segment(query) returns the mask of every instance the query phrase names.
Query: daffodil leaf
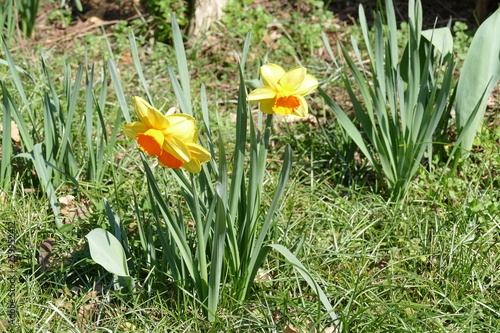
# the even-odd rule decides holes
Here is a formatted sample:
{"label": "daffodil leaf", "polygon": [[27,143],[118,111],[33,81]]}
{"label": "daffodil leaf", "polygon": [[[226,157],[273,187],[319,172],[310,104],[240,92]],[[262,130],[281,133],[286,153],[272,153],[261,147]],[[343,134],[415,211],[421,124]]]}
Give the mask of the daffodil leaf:
{"label": "daffodil leaf", "polygon": [[433,44],[436,49],[443,55],[450,54],[453,50],[453,40],[451,32],[447,26],[443,28],[433,29],[426,30],[421,33],[423,37]]}
{"label": "daffodil leaf", "polygon": [[88,240],[91,257],[97,263],[105,268],[110,273],[120,276],[129,276],[128,266],[127,265],[125,252],[121,244],[112,233],[100,228],[96,228],[85,236]]}

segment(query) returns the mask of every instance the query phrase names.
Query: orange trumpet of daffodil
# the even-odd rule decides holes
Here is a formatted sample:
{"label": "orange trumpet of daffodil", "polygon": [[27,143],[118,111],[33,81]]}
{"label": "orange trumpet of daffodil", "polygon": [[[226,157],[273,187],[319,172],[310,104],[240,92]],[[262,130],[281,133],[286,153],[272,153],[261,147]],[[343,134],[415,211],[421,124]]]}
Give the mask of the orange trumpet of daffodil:
{"label": "orange trumpet of daffodil", "polygon": [[209,152],[196,142],[198,138],[198,132],[195,119],[191,116],[183,114],[171,114],[166,116],[162,114],[143,99],[139,97],[132,97],[133,104],[140,121],[126,124],[123,128],[124,133],[129,137],[136,140],[140,149],[152,156],[158,156],[159,163],[166,167],[179,169],[182,167],[192,173],[197,173],[201,171],[201,164],[210,160],[211,156]]}
{"label": "orange trumpet of daffodil", "polygon": [[247,97],[248,101],[255,103],[260,103],[260,110],[265,113],[269,114],[292,115],[301,117],[305,117],[308,113],[308,106],[304,97],[317,88],[318,82],[316,78],[307,73],[306,67],[297,67],[287,72],[280,66],[275,64],[266,64],[259,69],[264,86],[253,90]]}

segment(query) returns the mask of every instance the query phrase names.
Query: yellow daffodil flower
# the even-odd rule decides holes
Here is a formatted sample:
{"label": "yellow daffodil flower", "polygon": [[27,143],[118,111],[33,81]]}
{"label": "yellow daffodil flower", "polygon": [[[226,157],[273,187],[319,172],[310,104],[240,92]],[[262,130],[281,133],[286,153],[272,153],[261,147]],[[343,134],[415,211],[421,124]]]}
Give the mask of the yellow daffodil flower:
{"label": "yellow daffodil flower", "polygon": [[200,145],[195,143],[198,138],[198,132],[195,119],[191,116],[183,114],[171,114],[165,116],[140,97],[132,97],[133,104],[140,121],[127,124],[123,127],[124,133],[129,137],[136,140],[141,150],[152,156],[158,156],[158,160],[163,166],[180,169],[182,167],[191,172],[196,173],[201,171],[201,163],[209,161],[211,157],[209,152]]}
{"label": "yellow daffodil flower", "polygon": [[305,117],[308,113],[308,106],[304,97],[317,88],[318,82],[316,78],[307,73],[306,67],[297,67],[287,72],[280,66],[275,64],[266,64],[259,69],[264,86],[253,90],[248,96],[249,101],[255,103],[260,103],[260,110],[265,113],[269,114],[292,115],[301,117]]}

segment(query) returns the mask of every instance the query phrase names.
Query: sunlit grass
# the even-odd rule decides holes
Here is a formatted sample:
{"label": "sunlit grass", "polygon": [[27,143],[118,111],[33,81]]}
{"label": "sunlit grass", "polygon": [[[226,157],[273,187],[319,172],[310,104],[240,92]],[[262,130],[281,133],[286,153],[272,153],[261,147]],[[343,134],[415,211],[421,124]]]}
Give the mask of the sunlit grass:
{"label": "sunlit grass", "polygon": [[[310,108],[324,127],[311,121],[274,126],[261,202],[263,211],[268,211],[283,163],[284,145],[291,144],[293,151],[292,173],[277,212],[275,239],[296,255],[325,292],[337,314],[344,332],[387,332],[402,331],[427,332],[479,331],[492,332],[500,330],[500,294],[498,286],[500,277],[500,213],[498,132],[484,127],[476,143],[477,150],[458,170],[456,176],[449,176],[445,167],[431,160],[432,168],[422,169],[410,184],[406,201],[400,205],[390,204],[381,196],[373,193],[374,177],[334,119],[323,107],[316,94],[316,103]],[[58,199],[72,194],[81,215],[65,216],[72,224],[70,230],[58,231],[44,191],[29,159],[15,158],[9,190],[0,193],[0,245],[6,250],[10,220],[15,224],[17,269],[12,273],[2,253],[0,300],[7,305],[9,297],[9,276],[15,275],[17,318],[21,331],[115,331],[181,332],[218,331],[281,332],[289,322],[303,331],[320,330],[334,325],[316,295],[299,273],[276,252],[272,252],[258,275],[247,301],[237,301],[223,282],[216,321],[209,324],[201,314],[202,308],[195,298],[181,297],[169,278],[152,285],[150,272],[144,268],[137,276],[137,291],[125,294],[113,290],[113,276],[91,260],[84,237],[92,228],[108,226],[103,198],[107,199],[129,233],[131,249],[138,248],[137,218],[131,193],[135,194],[144,219],[152,220],[143,165],[133,144],[117,132],[124,123],[114,89],[102,80],[107,63],[95,58],[92,106],[102,105],[102,125],[95,107],[90,138],[86,138],[87,87],[84,74],[75,106],[73,123],[69,127],[74,138],[72,148],[77,165],[78,185],[53,170],[55,195]],[[200,112],[199,85],[206,83],[210,117],[220,119],[211,123],[212,132],[220,131],[230,151],[235,124],[231,116],[235,108],[237,63],[224,62],[225,69],[203,67],[221,58],[198,59],[195,47],[187,50],[193,89],[193,110]],[[35,144],[44,140],[43,96],[50,85],[43,71],[40,52],[28,55],[13,53],[16,65],[29,71],[35,82],[21,75],[30,105],[23,105],[7,66],[0,66],[0,77],[32,129]],[[175,66],[172,47],[164,45],[139,48],[145,78],[153,99],[163,112],[177,103],[168,78],[167,66]],[[75,59],[84,59],[82,46],[70,59],[48,52],[46,64],[63,110],[67,107],[66,87],[75,81]],[[124,63],[121,55],[114,55],[125,96],[138,95],[142,88],[132,63]],[[248,79],[256,79],[259,66],[264,57],[294,61],[289,49],[262,55],[255,49],[249,52]],[[159,172],[158,182],[168,191],[172,205],[183,206],[185,202],[169,171]],[[55,240],[50,268],[38,264],[40,244],[48,238]],[[305,52],[300,57],[302,64],[317,64],[316,73],[333,74],[317,58]],[[227,54],[241,46],[240,37],[229,35],[218,37],[230,47]],[[102,155],[95,155],[101,174],[92,172],[91,154],[102,144]],[[13,144],[13,155],[29,151],[21,144]],[[116,139],[114,144],[103,144],[103,134]],[[70,63],[71,71],[64,77],[63,61]],[[34,123],[29,123],[28,108],[33,109]],[[83,67],[90,72],[92,60]],[[106,91],[99,105],[102,90]],[[95,144],[90,152],[89,142]]]}

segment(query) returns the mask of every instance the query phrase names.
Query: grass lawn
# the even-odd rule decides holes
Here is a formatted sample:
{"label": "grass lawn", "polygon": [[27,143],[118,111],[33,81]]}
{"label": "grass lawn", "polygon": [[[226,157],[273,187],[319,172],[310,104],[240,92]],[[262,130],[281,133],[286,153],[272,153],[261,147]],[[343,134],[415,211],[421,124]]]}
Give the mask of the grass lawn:
{"label": "grass lawn", "polygon": [[[2,134],[0,178],[1,310],[0,332],[458,332],[500,332],[500,173],[499,88],[494,89],[471,152],[456,168],[446,162],[456,135],[451,118],[445,142],[431,157],[427,152],[403,199],[391,201],[385,182],[350,138],[318,92],[308,95],[309,115],[304,118],[274,116],[268,127],[269,140],[262,158],[262,178],[253,172],[251,152],[263,131],[241,143],[236,138],[240,123],[238,94],[261,86],[258,69],[265,63],[276,63],[288,70],[301,64],[319,81],[319,85],[354,119],[353,106],[341,76],[345,67],[337,53],[337,41],[350,46],[349,38],[362,39],[361,28],[341,21],[314,1],[285,6],[259,1],[247,6],[231,0],[224,17],[213,24],[205,36],[185,47],[187,73],[182,74],[178,45],[174,48],[171,31],[164,32],[165,42],[153,37],[154,24],[150,17],[134,18],[101,28],[86,20],[68,36],[47,32],[53,42],[41,43],[42,29],[30,39],[16,35],[7,39],[0,53],[1,122]],[[170,256],[182,256],[180,249],[169,253],[164,247],[176,240],[163,240],[160,194],[189,245],[195,262],[203,267],[202,255],[195,251],[204,222],[232,208],[204,205],[218,194],[231,204],[227,191],[220,195],[220,183],[230,186],[241,171],[242,187],[258,187],[254,206],[246,216],[258,223],[250,235],[256,236],[265,224],[268,211],[276,208],[263,244],[281,244],[303,263],[303,270],[277,250],[270,250],[243,298],[234,287],[243,278],[232,271],[227,249],[221,262],[222,272],[217,309],[211,320],[193,282],[173,279],[189,267],[171,265]],[[185,172],[163,168],[149,155],[144,163],[134,141],[123,134],[127,111],[136,122],[132,96],[148,97],[163,114],[172,107],[185,111],[189,107],[198,122],[200,142],[212,152],[212,161],[206,164],[200,176],[214,181],[196,182]],[[86,235],[98,227],[112,232],[122,243],[133,283],[128,291],[121,279],[92,260]],[[454,56],[460,68],[473,32],[458,24],[455,30]],[[241,127],[248,133],[266,125],[257,105],[248,103],[248,122]],[[60,24],[70,32],[71,11],[58,11],[44,26],[53,30]],[[293,152],[290,173],[279,202],[274,200],[288,164],[287,147]],[[252,200],[250,193],[233,202],[240,217]],[[334,310],[329,314],[321,300],[319,288]],[[199,191],[200,201],[190,201],[191,185]],[[239,61],[243,54],[246,58],[241,86]],[[234,151],[247,148],[239,166]],[[248,51],[243,50],[248,30],[252,30]],[[158,185],[159,194],[152,195],[151,181]],[[190,77],[189,94],[182,79]],[[216,261],[207,263],[211,277]],[[150,166],[154,181],[146,177]],[[205,233],[218,233],[215,225]],[[42,8],[54,8],[47,0]],[[328,40],[334,52],[323,45]],[[230,221],[226,215],[217,221]]]}

